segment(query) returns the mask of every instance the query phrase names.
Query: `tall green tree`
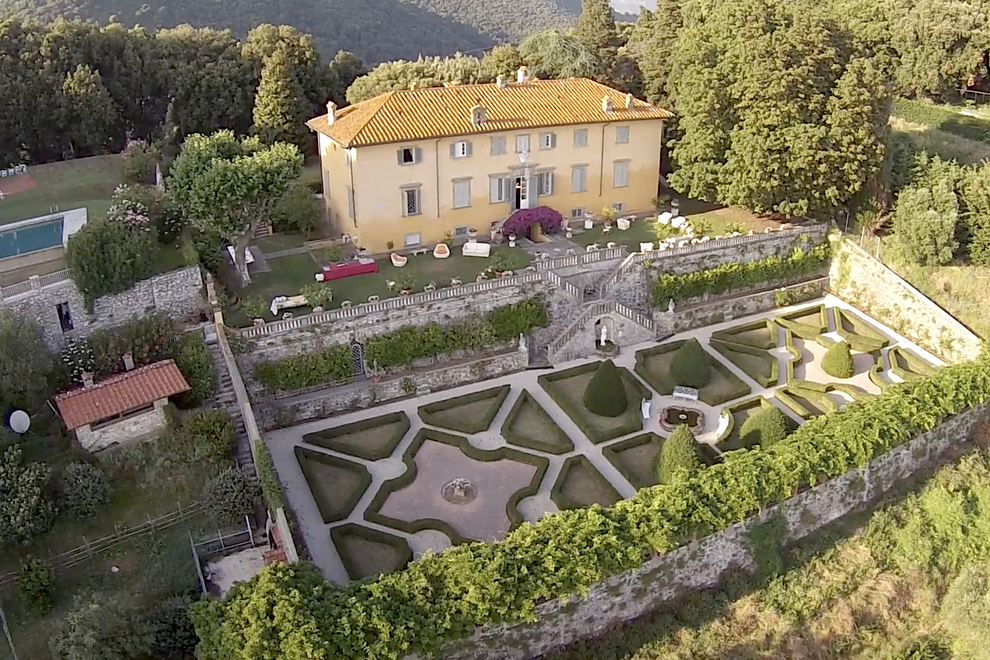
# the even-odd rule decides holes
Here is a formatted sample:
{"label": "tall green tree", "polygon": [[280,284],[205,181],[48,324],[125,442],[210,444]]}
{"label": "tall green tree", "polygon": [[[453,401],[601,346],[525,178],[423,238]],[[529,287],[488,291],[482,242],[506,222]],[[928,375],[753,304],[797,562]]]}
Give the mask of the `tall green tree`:
{"label": "tall green tree", "polygon": [[587,42],[577,37],[564,34],[557,30],[548,30],[530,35],[519,44],[519,52],[532,74],[537,77],[554,79],[574,77],[584,77],[602,81],[608,70],[599,52]]}
{"label": "tall green tree", "polygon": [[288,60],[288,56],[285,49],[280,47],[267,57],[261,75],[261,79],[255,101],[253,113],[254,123],[253,130],[265,143],[286,142],[305,148],[308,142],[308,133],[305,122],[310,111],[308,102]]}
{"label": "tall green tree", "polygon": [[66,78],[62,86],[65,106],[65,124],[69,131],[72,154],[76,156],[87,156],[106,152],[114,136],[118,134],[119,113],[99,73],[80,63]]}
{"label": "tall green tree", "polygon": [[510,44],[503,44],[494,47],[481,58],[481,67],[485,74],[493,79],[499,75],[503,75],[510,81],[524,62],[517,48]]}
{"label": "tall green tree", "polygon": [[99,297],[126,291],[137,282],[154,274],[160,249],[155,228],[149,224],[141,225],[128,225],[123,221],[107,218],[98,218],[90,221],[69,239],[66,251],[66,261],[71,270],[73,280],[89,306]]}
{"label": "tall green tree", "polygon": [[657,460],[656,473],[660,483],[668,484],[693,475],[702,465],[697,442],[687,425],[679,425],[663,443]]}
{"label": "tall green tree", "polygon": [[614,56],[614,52],[619,44],[618,34],[610,5],[608,0],[582,0],[582,10],[578,19],[574,34],[596,48],[605,60],[610,55]]}
{"label": "tall green tree", "polygon": [[849,203],[881,169],[888,108],[884,79],[857,55],[847,36],[835,22],[800,0],[783,4],[774,0],[740,0],[739,4],[701,0],[684,13],[685,26],[678,37],[669,84],[678,113],[681,137],[674,142],[673,155],[678,167],[669,178],[674,188],[689,196],[789,217],[830,217],[839,206]]}
{"label": "tall green tree", "polygon": [[57,365],[43,340],[40,327],[36,323],[3,308],[0,312],[0,411],[16,408],[25,409],[31,414],[42,411],[46,400],[53,394],[57,376]]}
{"label": "tall green tree", "polygon": [[628,45],[629,51],[637,62],[643,81],[643,93],[650,103],[664,103],[667,99],[667,84],[671,69],[671,62],[679,30],[682,26],[681,10],[679,4],[673,0],[658,0],[655,11],[644,10],[637,21]]}
{"label": "tall green tree", "polygon": [[26,543],[36,536],[50,529],[54,519],[54,508],[48,497],[51,470],[44,463],[34,463],[24,466],[21,447],[15,445],[6,449],[0,457],[0,546],[15,543]]}
{"label": "tall green tree", "polygon": [[990,163],[985,163],[981,167],[974,170],[967,179],[964,194],[964,198],[968,213],[965,222],[968,231],[967,254],[974,263],[985,266],[990,266]]}
{"label": "tall green tree", "polygon": [[909,259],[921,265],[943,265],[949,263],[958,247],[956,236],[958,217],[958,202],[954,191],[948,182],[941,181],[932,187],[914,186],[903,189],[897,199],[893,216],[894,235],[900,248]]}
{"label": "tall green tree", "polygon": [[296,145],[280,142],[265,147],[256,137],[239,139],[230,131],[220,131],[208,136],[196,134],[187,138],[170,171],[168,186],[172,198],[190,222],[205,231],[215,232],[233,244],[235,265],[244,286],[251,282],[246,263],[246,251],[259,225],[279,203],[301,171],[303,158]]}

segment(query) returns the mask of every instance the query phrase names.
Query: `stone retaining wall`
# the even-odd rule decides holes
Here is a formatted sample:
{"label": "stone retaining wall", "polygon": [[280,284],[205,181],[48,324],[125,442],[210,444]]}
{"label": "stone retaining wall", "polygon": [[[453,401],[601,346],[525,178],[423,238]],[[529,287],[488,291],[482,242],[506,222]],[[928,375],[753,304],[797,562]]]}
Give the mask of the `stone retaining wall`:
{"label": "stone retaining wall", "polygon": [[[56,351],[68,339],[87,336],[97,329],[123,324],[134,316],[154,311],[162,312],[174,318],[183,319],[199,316],[209,310],[203,291],[204,285],[200,268],[194,265],[142,280],[129,290],[119,294],[102,297],[95,301],[92,315],[87,311],[83,297],[70,278],[43,287],[39,284],[26,293],[0,301],[0,306],[9,308],[17,315],[32,319],[40,325],[46,343]],[[74,329],[63,333],[57,309],[58,304],[67,304]]]}
{"label": "stone retaining wall", "polygon": [[832,241],[833,257],[830,273],[830,292],[881,321],[891,328],[947,362],[957,362],[975,358],[981,350],[982,340],[960,322],[884,265],[848,240],[838,237]]}
{"label": "stone retaining wall", "polygon": [[735,567],[750,568],[755,566],[748,541],[749,531],[768,517],[779,513],[787,523],[783,543],[794,542],[853,512],[869,507],[917,472],[937,466],[950,459],[958,445],[971,437],[979,423],[985,420],[990,404],[985,404],[948,420],[932,431],[923,434],[875,459],[865,469],[855,469],[769,509],[761,516],[755,516],[696,542],[649,560],[636,569],[609,578],[592,587],[585,597],[575,596],[567,601],[555,600],[537,606],[535,622],[481,628],[469,639],[452,643],[440,655],[449,660],[519,660],[536,656],[583,638],[603,634],[614,626],[636,619],[689,592],[716,586],[724,572]]}
{"label": "stone retaining wall", "polygon": [[528,350],[513,349],[480,358],[451,363],[434,369],[411,371],[377,382],[368,380],[283,400],[259,402],[254,406],[259,425],[265,432],[315,419],[319,419],[354,410],[372,407],[390,401],[428,392],[454,388],[462,385],[494,378],[526,369],[528,365]]}
{"label": "stone retaining wall", "polygon": [[776,299],[779,290],[788,292],[786,306],[823,297],[829,288],[829,281],[826,276],[812,281],[769,289],[750,294],[740,291],[721,296],[717,300],[707,301],[700,300],[693,304],[689,303],[675,308],[674,314],[658,309],[653,311],[653,317],[658,329],[658,335],[662,337],[771,310],[779,306]]}

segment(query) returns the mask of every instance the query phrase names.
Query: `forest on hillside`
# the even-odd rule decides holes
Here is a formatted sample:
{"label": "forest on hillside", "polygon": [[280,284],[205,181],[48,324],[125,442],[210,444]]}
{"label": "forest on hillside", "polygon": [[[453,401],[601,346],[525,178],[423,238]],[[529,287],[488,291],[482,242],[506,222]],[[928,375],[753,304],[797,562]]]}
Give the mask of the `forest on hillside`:
{"label": "forest on hillside", "polygon": [[528,32],[548,27],[562,27],[572,22],[580,9],[580,0],[448,0],[229,0],[225,2],[201,2],[197,0],[173,0],[169,3],[140,0],[0,0],[0,16],[20,16],[47,20],[76,18],[106,22],[113,17],[127,27],[139,25],[150,31],[185,24],[231,30],[235,38],[244,38],[252,28],[262,23],[286,24],[311,34],[318,49],[328,56],[341,49],[353,52],[366,61],[373,63],[397,59],[414,59],[421,55],[447,55],[490,47],[496,42],[519,39]]}

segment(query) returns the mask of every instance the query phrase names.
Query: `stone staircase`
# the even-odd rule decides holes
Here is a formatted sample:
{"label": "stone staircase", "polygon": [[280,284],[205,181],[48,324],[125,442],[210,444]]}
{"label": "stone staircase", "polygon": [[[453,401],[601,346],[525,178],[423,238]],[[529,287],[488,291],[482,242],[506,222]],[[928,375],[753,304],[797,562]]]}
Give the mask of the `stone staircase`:
{"label": "stone staircase", "polygon": [[208,347],[217,377],[217,388],[213,403],[216,408],[226,411],[233,420],[236,440],[233,454],[237,466],[248,478],[252,483],[257,483],[257,474],[253,460],[249,439],[241,412],[236,399],[230,374],[217,341],[208,341]]}

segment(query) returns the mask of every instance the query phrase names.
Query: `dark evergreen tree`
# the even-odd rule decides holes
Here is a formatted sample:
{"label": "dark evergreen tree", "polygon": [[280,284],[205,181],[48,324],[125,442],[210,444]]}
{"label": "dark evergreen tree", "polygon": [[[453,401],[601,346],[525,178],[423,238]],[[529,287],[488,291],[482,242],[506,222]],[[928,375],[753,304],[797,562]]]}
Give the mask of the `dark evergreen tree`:
{"label": "dark evergreen tree", "polygon": [[618,34],[610,5],[608,0],[582,0],[582,10],[577,22],[574,34],[596,48],[603,56],[607,53],[613,54],[619,43]]}
{"label": "dark evergreen tree", "polygon": [[286,142],[305,148],[308,138],[305,122],[309,113],[308,104],[302,89],[293,72],[285,49],[279,47],[266,59],[253,110],[254,124],[253,131],[267,143]]}
{"label": "dark evergreen tree", "polygon": [[663,443],[656,467],[657,477],[660,483],[669,484],[677,480],[690,476],[698,470],[702,464],[697,443],[689,428],[685,425],[679,425]]}
{"label": "dark evergreen tree", "polygon": [[610,417],[616,417],[623,414],[628,406],[628,402],[623,381],[621,375],[611,360],[606,360],[600,364],[594,375],[587,385],[583,399],[585,407],[594,414]]}
{"label": "dark evergreen tree", "polygon": [[119,114],[115,105],[98,72],[81,63],[65,78],[62,88],[65,116],[64,126],[68,131],[71,156],[88,156],[109,151],[113,137],[120,135],[118,128]]}

